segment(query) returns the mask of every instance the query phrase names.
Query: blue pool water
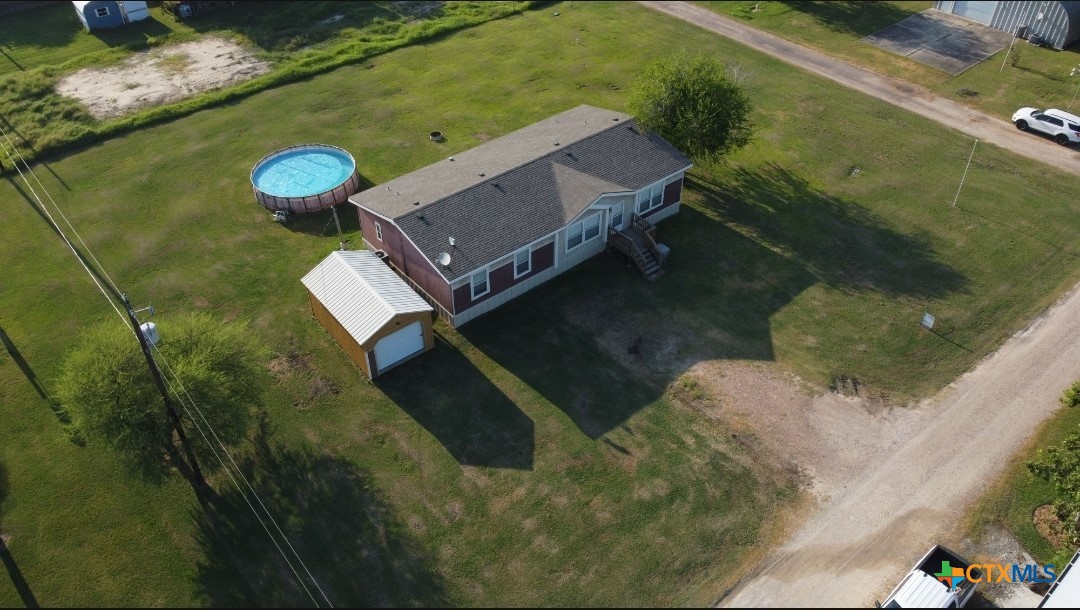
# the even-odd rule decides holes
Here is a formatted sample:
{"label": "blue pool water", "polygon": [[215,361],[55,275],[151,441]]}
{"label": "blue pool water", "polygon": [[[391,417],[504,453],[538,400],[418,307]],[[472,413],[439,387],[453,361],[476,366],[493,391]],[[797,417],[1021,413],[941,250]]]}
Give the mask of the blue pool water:
{"label": "blue pool water", "polygon": [[336,188],[348,179],[354,170],[355,164],[352,158],[344,152],[326,148],[287,151],[261,164],[253,173],[253,182],[256,188],[267,194],[282,197],[301,197],[319,194]]}

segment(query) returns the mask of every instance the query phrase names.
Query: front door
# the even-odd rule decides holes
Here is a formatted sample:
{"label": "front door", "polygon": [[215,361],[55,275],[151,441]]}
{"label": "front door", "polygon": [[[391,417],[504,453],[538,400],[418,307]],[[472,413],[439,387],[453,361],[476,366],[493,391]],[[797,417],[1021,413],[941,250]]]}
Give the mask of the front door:
{"label": "front door", "polygon": [[609,227],[619,230],[623,228],[624,221],[623,204],[619,203],[609,209]]}

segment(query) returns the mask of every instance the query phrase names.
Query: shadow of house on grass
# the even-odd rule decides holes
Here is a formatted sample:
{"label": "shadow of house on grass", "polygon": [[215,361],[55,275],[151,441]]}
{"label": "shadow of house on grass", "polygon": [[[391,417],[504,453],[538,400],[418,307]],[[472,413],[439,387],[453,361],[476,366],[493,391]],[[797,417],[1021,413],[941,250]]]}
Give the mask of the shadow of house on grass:
{"label": "shadow of house on grass", "polygon": [[[267,527],[293,565],[291,570],[236,486],[222,485],[224,491],[191,514],[197,525],[196,539],[202,553],[197,566],[196,584],[207,605],[218,607],[294,607],[326,604],[321,590],[335,607],[419,607],[446,606],[449,602],[444,583],[435,570],[434,562],[370,483],[370,475],[350,461],[309,450],[271,446],[265,419],[256,438],[254,454],[239,460],[240,467],[306,567],[301,566],[270,522]],[[308,571],[319,584],[313,586]]]}
{"label": "shadow of house on grass", "polygon": [[436,347],[416,361],[404,365],[387,376],[378,378],[375,383],[389,398],[440,442],[445,449],[462,465],[525,470],[532,470],[534,460],[534,422],[455,346],[436,335]]}
{"label": "shadow of house on grass", "polygon": [[460,331],[470,342],[566,413],[583,433],[596,440],[663,395],[668,385],[697,362],[717,359],[774,360],[770,318],[813,284],[821,283],[840,290],[880,292],[891,297],[933,298],[966,289],[966,278],[936,259],[928,239],[900,233],[866,208],[825,195],[786,169],[771,164],[760,170],[737,169],[723,185],[688,176],[689,199],[679,213],[658,226],[658,238],[672,247],[665,274],[657,282],[644,281],[617,256],[602,255],[463,327]]}

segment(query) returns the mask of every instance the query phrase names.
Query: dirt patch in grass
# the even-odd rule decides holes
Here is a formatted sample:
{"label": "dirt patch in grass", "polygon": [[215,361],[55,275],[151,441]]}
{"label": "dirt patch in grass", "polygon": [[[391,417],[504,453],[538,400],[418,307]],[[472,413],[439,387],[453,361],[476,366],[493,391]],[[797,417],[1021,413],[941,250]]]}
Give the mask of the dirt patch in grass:
{"label": "dirt patch in grass", "polygon": [[86,106],[91,115],[99,120],[121,116],[139,109],[175,101],[202,92],[234,84],[268,72],[271,68],[269,63],[256,59],[252,54],[237,44],[217,38],[209,37],[198,41],[157,48],[135,54],[119,64],[103,68],[83,69],[62,79],[55,88],[59,94],[74,98]]}
{"label": "dirt patch in grass", "polygon": [[1037,531],[1056,548],[1064,548],[1068,542],[1068,536],[1064,529],[1063,525],[1055,510],[1054,506],[1050,504],[1045,504],[1035,509],[1033,516],[1033,523]]}
{"label": "dirt patch in grass", "polygon": [[269,371],[280,381],[287,379],[297,374],[301,374],[306,372],[311,369],[310,359],[310,355],[291,350],[286,354],[276,355],[268,364]]}
{"label": "dirt patch in grass", "polygon": [[819,499],[826,499],[843,489],[869,466],[919,431],[926,416],[921,409],[892,407],[864,396],[846,395],[835,390],[823,392],[773,364],[735,361],[704,361],[693,366],[670,387],[685,402],[709,417],[724,422],[734,441],[754,451],[770,454]]}

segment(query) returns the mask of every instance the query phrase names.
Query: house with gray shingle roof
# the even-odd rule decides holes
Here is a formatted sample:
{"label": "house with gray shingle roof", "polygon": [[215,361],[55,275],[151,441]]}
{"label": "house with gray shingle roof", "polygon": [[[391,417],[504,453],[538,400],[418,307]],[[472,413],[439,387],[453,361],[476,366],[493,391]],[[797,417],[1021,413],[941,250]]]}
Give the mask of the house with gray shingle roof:
{"label": "house with gray shingle roof", "polygon": [[655,241],[654,223],[675,214],[679,210],[684,174],[693,164],[661,137],[641,131],[629,115],[582,105],[349,197],[350,202],[357,206],[365,245],[385,260],[453,326],[465,323],[609,248],[625,254],[648,276],[658,272],[668,249]]}

